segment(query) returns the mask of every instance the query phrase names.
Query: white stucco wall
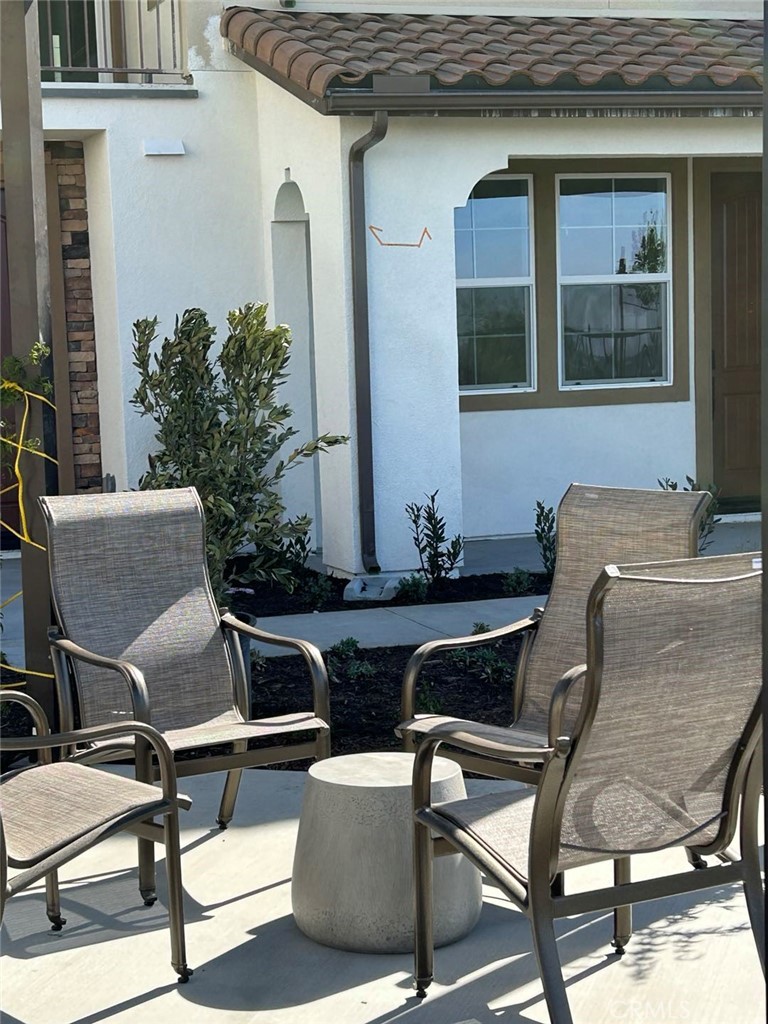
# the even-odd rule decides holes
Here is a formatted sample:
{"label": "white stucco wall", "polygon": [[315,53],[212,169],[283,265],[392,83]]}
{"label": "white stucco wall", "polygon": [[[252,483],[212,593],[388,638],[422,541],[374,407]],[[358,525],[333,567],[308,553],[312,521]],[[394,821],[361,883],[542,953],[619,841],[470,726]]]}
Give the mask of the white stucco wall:
{"label": "white stucco wall", "polygon": [[760,154],[761,122],[743,119],[592,118],[391,119],[387,138],[366,156],[369,223],[380,227],[383,240],[396,242],[417,241],[425,225],[433,237],[418,248],[381,247],[372,236],[368,243],[374,396],[374,454],[376,471],[379,553],[384,568],[399,569],[413,565],[413,551],[403,510],[405,503],[437,488],[449,530],[473,538],[531,532],[536,499],[555,505],[570,481],[654,487],[660,475],[681,479],[695,471],[695,401],[568,409],[458,413],[453,240],[453,207],[463,205],[474,183],[489,172],[504,167],[510,157],[550,158],[670,155],[681,156]]}
{"label": "white stucco wall", "polygon": [[[131,355],[131,324],[139,317],[158,314],[163,332],[172,330],[174,316],[189,305],[203,306],[221,328],[228,309],[250,300],[281,301],[293,295],[285,260],[274,260],[272,223],[279,189],[288,180],[298,186],[308,221],[318,431],[351,434],[351,444],[319,458],[324,560],[343,572],[361,572],[357,499],[354,379],[347,170],[349,146],[370,128],[370,119],[324,117],[221,50],[215,2],[191,5],[191,63],[198,99],[45,99],[44,124],[48,138],[81,138],[85,143],[97,337],[104,472],[115,474],[118,487],[135,486],[144,468],[154,426],[129,405],[136,378]],[[369,285],[377,555],[383,570],[408,570],[417,563],[404,506],[435,490],[450,534],[481,537],[530,532],[537,498],[554,505],[570,481],[654,486],[660,474],[680,478],[695,470],[694,402],[460,414],[458,401],[452,209],[464,203],[474,183],[512,158],[755,155],[761,152],[761,123],[741,118],[391,118],[386,138],[366,154],[367,223],[379,230],[367,237]],[[187,153],[181,157],[144,157],[144,138],[181,138]],[[290,400],[301,404],[308,373],[306,366]],[[306,487],[285,492],[291,504],[305,502]],[[302,404],[297,419],[305,433],[312,419]]]}
{"label": "white stucco wall", "polygon": [[[135,486],[145,466],[154,426],[129,404],[137,376],[132,365],[132,324],[137,318],[158,315],[162,334],[172,332],[175,315],[191,305],[206,309],[221,331],[228,310],[265,294],[265,273],[260,239],[263,232],[255,150],[255,75],[241,63],[220,50],[217,18],[198,23],[193,60],[197,99],[93,97],[44,98],[44,130],[47,139],[67,137],[84,140],[99,380],[103,470],[115,475],[118,489]],[[143,156],[143,140],[152,138],[182,139],[185,156]]]}
{"label": "white stucco wall", "polygon": [[[287,179],[298,185],[308,219],[316,389],[318,432],[351,436],[350,444],[320,456],[318,463],[321,496],[323,560],[332,568],[347,573],[361,572],[357,496],[353,345],[348,254],[349,220],[346,175],[347,143],[342,140],[339,119],[323,117],[263,77],[252,74],[256,83],[259,173],[265,229],[261,240],[264,266],[268,269],[265,293],[272,304],[275,296],[275,273],[280,273],[280,262],[274,259],[271,221],[274,216],[276,196]],[[365,120],[360,119],[358,135],[368,129]]]}

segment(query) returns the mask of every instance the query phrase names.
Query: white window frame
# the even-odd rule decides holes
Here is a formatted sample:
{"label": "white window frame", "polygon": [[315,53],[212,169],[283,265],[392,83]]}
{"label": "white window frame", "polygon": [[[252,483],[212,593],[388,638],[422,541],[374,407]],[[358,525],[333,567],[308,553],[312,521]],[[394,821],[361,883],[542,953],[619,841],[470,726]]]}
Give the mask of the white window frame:
{"label": "white window frame", "polygon": [[[455,278],[455,289],[466,288],[490,288],[529,287],[529,313],[530,335],[528,342],[527,360],[529,371],[530,383],[518,385],[458,385],[459,395],[475,395],[513,393],[528,393],[537,391],[536,287],[534,203],[534,187],[533,174],[517,174],[500,172],[486,175],[476,181],[470,192],[483,181],[492,180],[526,181],[528,188],[527,202],[528,222],[528,249],[529,273],[527,277],[471,278]],[[458,354],[458,325],[457,323],[456,348]],[[455,250],[456,229],[454,229],[454,254]]]}
{"label": "white window frame", "polygon": [[[563,391],[573,391],[670,387],[674,380],[674,363],[673,324],[674,299],[673,292],[672,184],[670,172],[637,170],[637,172],[571,172],[555,174],[555,239],[557,278],[557,332],[558,354],[558,390]],[[665,229],[667,268],[666,273],[660,274],[562,275],[560,233],[560,182],[566,179],[577,180],[592,180],[645,179],[650,178],[664,179],[666,190],[666,214]],[[605,381],[580,384],[564,382],[564,368],[565,356],[564,347],[562,285],[630,285],[633,281],[650,284],[663,283],[667,285],[666,322],[666,376],[663,380]]]}

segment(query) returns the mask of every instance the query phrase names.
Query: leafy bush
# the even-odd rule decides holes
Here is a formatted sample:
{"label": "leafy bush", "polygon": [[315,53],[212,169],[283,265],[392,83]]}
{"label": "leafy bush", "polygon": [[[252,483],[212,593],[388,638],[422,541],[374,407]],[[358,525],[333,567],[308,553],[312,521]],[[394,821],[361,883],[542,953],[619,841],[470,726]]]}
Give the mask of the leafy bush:
{"label": "leafy bush", "polygon": [[551,576],[554,572],[556,561],[556,516],[553,507],[546,507],[542,501],[536,501],[536,507],[535,528],[534,532],[539,549],[545,573]]}
{"label": "leafy bush", "polygon": [[217,599],[223,603],[231,571],[227,564],[247,547],[254,548],[244,580],[271,580],[291,590],[295,584],[297,563],[305,551],[311,520],[306,514],[288,518],[278,490],[283,475],[301,462],[349,439],[328,433],[304,443],[283,457],[283,448],[298,431],[288,424],[293,411],[278,399],[278,386],[286,379],[291,340],[288,326],[267,327],[267,304],[251,302],[227,315],[228,333],[216,359],[210,356],[216,332],[203,309],[188,309],[177,319],[172,337],[166,337],[154,353],[158,319],[140,319],[134,325],[134,362],[140,378],[132,400],[142,415],[151,416],[157,426],[158,450],[149,456],[149,468],[139,482],[141,490],[196,486],[205,510],[208,569]]}
{"label": "leafy bush", "polygon": [[358,641],[352,636],[339,641],[327,650],[327,661],[329,674],[334,682],[338,683],[341,677],[353,682],[369,679],[377,673],[374,665],[360,657],[362,653]]}
{"label": "leafy bush", "polygon": [[518,567],[510,572],[504,573],[502,575],[501,585],[504,593],[513,597],[527,594],[532,589],[532,578],[531,573],[522,568]]}
{"label": "leafy bush", "polygon": [[400,580],[397,587],[396,596],[405,602],[412,603],[421,603],[427,598],[428,586],[425,576],[420,573],[415,572]]}
{"label": "leafy bush", "polygon": [[[721,520],[717,518],[719,490],[714,484],[702,485],[697,482],[690,476],[686,475],[686,485],[681,490],[689,492],[698,492],[707,491],[711,493],[712,499],[705,512],[699,524],[699,540],[698,547],[699,553],[703,553],[706,548],[712,543],[712,536],[716,526]],[[678,483],[668,477],[658,478],[658,484],[662,489],[674,491],[678,490]]]}
{"label": "leafy bush", "polygon": [[447,541],[445,518],[439,515],[436,500],[438,491],[426,495],[427,501],[425,505],[413,503],[407,505],[405,510],[412,526],[413,542],[419,554],[421,570],[429,585],[447,579],[456,566],[463,552],[463,539],[459,534]]}
{"label": "leafy bush", "polygon": [[[515,671],[515,666],[509,663],[498,651],[500,642],[486,646],[471,648],[459,648],[449,652],[446,656],[446,661],[456,668],[461,669],[478,677],[490,685],[501,685],[510,684],[514,681]],[[489,624],[482,622],[475,622],[473,626],[472,635],[480,635],[491,631]]]}

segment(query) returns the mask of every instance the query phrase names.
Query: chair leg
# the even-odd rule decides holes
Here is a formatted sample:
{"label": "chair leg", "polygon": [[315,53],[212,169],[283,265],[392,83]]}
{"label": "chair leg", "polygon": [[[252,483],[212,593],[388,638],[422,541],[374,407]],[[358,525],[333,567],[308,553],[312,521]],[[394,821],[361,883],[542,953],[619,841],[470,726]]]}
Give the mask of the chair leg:
{"label": "chair leg", "polygon": [[685,849],[687,858],[692,867],[697,870],[706,869],[708,866],[706,860],[700,855],[689,848]]}
{"label": "chair leg", "polygon": [[156,888],[154,843],[150,839],[138,838],[138,847],[139,889],[145,906],[152,906],[156,901],[157,897]]}
{"label": "chair leg", "polygon": [[[617,955],[623,955],[624,950],[632,935],[632,906],[629,904],[615,908],[613,913],[614,921],[614,936],[612,944]],[[617,886],[631,882],[631,862],[629,857],[614,859],[614,881]]]}
{"label": "chair leg", "polygon": [[[557,949],[551,905],[534,905],[532,900],[529,914],[534,948],[550,1019],[555,1024],[573,1024],[562,972],[562,967]],[[537,904],[545,901],[536,901]]]}
{"label": "chair leg", "polygon": [[764,977],[766,973],[766,943],[765,897],[759,857],[758,828],[759,801],[762,773],[762,758],[759,751],[752,757],[755,763],[751,764],[741,810],[740,835],[741,854],[743,867],[743,885],[751,925]]}
{"label": "chair leg", "polygon": [[46,897],[46,910],[48,918],[51,922],[53,931],[60,931],[66,923],[66,919],[61,916],[60,902],[57,871],[52,871],[45,877]]}
{"label": "chair leg", "polygon": [[416,821],[414,832],[414,952],[414,975],[418,998],[423,999],[426,995],[426,991],[433,979],[434,940],[433,931],[433,875],[432,842],[430,829]]}
{"label": "chair leg", "polygon": [[168,885],[168,909],[171,940],[172,966],[178,974],[180,983],[186,982],[193,972],[186,963],[186,954],[182,887],[181,876],[178,811],[175,807],[171,812],[166,815],[164,832],[165,840],[167,881]]}
{"label": "chair leg", "polygon": [[221,830],[226,829],[233,816],[237,796],[242,775],[242,769],[231,769],[227,774],[224,788],[220,804],[219,812],[216,820]]}

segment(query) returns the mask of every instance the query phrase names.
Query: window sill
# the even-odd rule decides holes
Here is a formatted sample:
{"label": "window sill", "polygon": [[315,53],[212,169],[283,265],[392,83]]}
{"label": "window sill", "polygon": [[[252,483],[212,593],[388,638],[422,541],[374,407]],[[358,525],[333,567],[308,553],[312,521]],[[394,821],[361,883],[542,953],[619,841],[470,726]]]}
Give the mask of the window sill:
{"label": "window sill", "polygon": [[582,386],[559,390],[552,388],[536,391],[514,391],[459,394],[459,412],[473,412],[524,409],[544,409],[687,402],[690,398],[688,381],[671,384],[652,384],[608,387],[604,386]]}

